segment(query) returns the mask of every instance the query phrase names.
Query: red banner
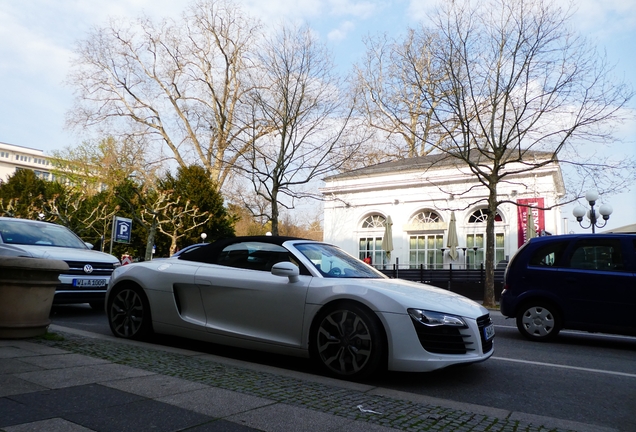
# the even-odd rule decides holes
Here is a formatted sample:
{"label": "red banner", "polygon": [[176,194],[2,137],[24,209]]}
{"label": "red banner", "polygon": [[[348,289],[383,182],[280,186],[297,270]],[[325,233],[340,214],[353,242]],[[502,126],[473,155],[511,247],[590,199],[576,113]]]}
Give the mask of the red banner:
{"label": "red banner", "polygon": [[544,198],[531,198],[527,199],[517,199],[518,208],[518,247],[520,247],[528,240],[526,230],[528,218],[528,212],[531,210],[535,228],[535,236],[540,236],[545,230],[544,210],[537,208],[544,206]]}

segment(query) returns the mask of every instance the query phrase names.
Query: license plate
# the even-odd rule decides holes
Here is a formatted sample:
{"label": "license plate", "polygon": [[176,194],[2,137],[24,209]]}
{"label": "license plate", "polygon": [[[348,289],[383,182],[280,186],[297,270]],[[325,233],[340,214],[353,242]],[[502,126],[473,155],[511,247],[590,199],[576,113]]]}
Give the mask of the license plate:
{"label": "license plate", "polygon": [[495,336],[495,332],[494,325],[492,324],[489,325],[483,328],[483,330],[486,342],[487,341],[488,341],[494,337]]}
{"label": "license plate", "polygon": [[73,286],[80,287],[105,287],[107,283],[107,279],[74,279],[73,282]]}

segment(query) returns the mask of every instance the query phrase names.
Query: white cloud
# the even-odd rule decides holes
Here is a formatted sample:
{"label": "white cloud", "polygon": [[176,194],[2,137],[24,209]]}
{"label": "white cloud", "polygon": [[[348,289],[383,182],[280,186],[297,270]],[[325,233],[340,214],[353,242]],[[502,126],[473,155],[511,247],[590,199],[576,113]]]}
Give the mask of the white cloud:
{"label": "white cloud", "polygon": [[338,28],[333,30],[328,33],[328,40],[333,41],[340,41],[346,39],[348,34],[355,29],[355,24],[350,21],[342,22]]}
{"label": "white cloud", "polygon": [[330,10],[329,13],[336,16],[351,16],[363,19],[369,18],[371,16],[380,8],[384,2],[365,1],[337,0],[328,0]]}
{"label": "white cloud", "polygon": [[575,11],[574,22],[579,30],[583,32],[596,34],[602,37],[610,37],[614,35],[636,30],[636,2],[632,1],[618,0],[579,0],[575,7]]}

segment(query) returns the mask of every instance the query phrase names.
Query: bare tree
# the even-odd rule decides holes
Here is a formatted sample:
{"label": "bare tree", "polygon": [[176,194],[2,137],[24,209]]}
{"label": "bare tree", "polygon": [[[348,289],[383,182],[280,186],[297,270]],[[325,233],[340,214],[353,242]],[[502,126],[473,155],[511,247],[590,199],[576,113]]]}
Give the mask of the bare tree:
{"label": "bare tree", "polygon": [[179,239],[188,235],[188,233],[205,224],[209,221],[210,217],[209,213],[201,211],[188,200],[182,203],[182,197],[177,197],[167,204],[167,206],[163,207],[157,215],[157,227],[159,231],[170,238],[171,242],[169,253],[171,257],[177,250],[177,243]]}
{"label": "bare tree", "polygon": [[[28,218],[34,216],[30,214],[23,215],[19,210],[18,207],[19,198],[9,198],[5,199],[0,197],[0,216],[5,217],[24,217]],[[27,211],[31,211],[30,205]]]}
{"label": "bare tree", "polygon": [[367,54],[362,63],[356,66],[356,86],[361,95],[359,108],[367,119],[368,125],[386,136],[384,140],[384,151],[390,156],[398,158],[424,156],[439,146],[444,137],[440,125],[434,121],[434,111],[439,102],[444,74],[438,58],[431,52],[435,47],[435,33],[423,26],[416,30],[410,29],[403,40],[390,40],[386,36],[366,39]]}
{"label": "bare tree", "polygon": [[[548,0],[490,0],[484,1],[457,0],[443,4],[434,17],[434,26],[439,38],[432,52],[443,69],[444,79],[439,101],[433,112],[433,120],[444,129],[445,139],[442,143],[427,141],[435,150],[460,160],[488,192],[487,202],[485,306],[494,306],[494,224],[498,205],[502,203],[497,194],[498,185],[510,178],[539,169],[561,158],[561,164],[584,142],[610,143],[615,141],[612,127],[625,116],[624,107],[633,94],[632,90],[611,75],[611,69],[593,47],[569,30],[570,13]],[[585,170],[618,167],[609,161],[596,159],[593,164],[579,152],[572,161]],[[548,157],[536,158],[529,156],[538,152]],[[426,94],[429,89],[423,85],[419,90]]]}
{"label": "bare tree", "polygon": [[[255,127],[252,139],[256,144],[243,154],[246,165],[246,173],[253,185],[255,193],[269,204],[269,213],[254,216],[266,216],[271,222],[271,233],[278,236],[280,206],[289,209],[294,207],[296,198],[316,197],[310,192],[304,191],[303,187],[312,181],[339,168],[358,151],[369,136],[357,128],[353,116],[353,104],[350,97],[342,90],[343,84],[335,73],[331,57],[324,47],[315,40],[308,28],[297,28],[283,27],[277,34],[266,40],[260,50],[259,61],[261,67],[255,81],[260,85],[251,93],[254,103],[253,123]],[[267,131],[266,135],[257,135],[263,130]]]}
{"label": "bare tree", "polygon": [[[157,23],[145,17],[133,22],[111,21],[109,26],[95,29],[77,46],[77,58],[68,82],[76,89],[76,105],[67,118],[68,125],[80,129],[99,129],[127,137],[141,135],[158,144],[162,151],[154,151],[155,159],[162,160],[163,148],[181,166],[185,167],[195,162],[202,164],[220,189],[230,174],[239,156],[252,143],[244,137],[248,110],[246,94],[251,90],[246,76],[251,64],[252,50],[259,33],[259,25],[243,15],[242,11],[230,1],[201,0],[193,3],[179,20],[168,19]],[[252,135],[259,136],[251,126]]]}
{"label": "bare tree", "polygon": [[81,236],[91,232],[105,238],[108,227],[113,217],[119,210],[119,206],[114,206],[108,202],[87,202],[85,193],[79,188],[73,188],[67,187],[64,193],[56,195],[48,199],[40,196],[30,205],[30,213],[40,219],[63,225],[67,227],[77,234]]}

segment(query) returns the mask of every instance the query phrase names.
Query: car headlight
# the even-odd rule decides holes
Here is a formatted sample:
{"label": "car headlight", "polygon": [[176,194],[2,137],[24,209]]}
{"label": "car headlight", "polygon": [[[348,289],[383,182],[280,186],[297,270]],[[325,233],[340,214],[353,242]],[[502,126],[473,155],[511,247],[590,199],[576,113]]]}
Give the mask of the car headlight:
{"label": "car headlight", "polygon": [[449,314],[418,309],[407,309],[409,315],[415,320],[429,327],[440,326],[463,327],[467,327],[467,325],[461,317]]}

